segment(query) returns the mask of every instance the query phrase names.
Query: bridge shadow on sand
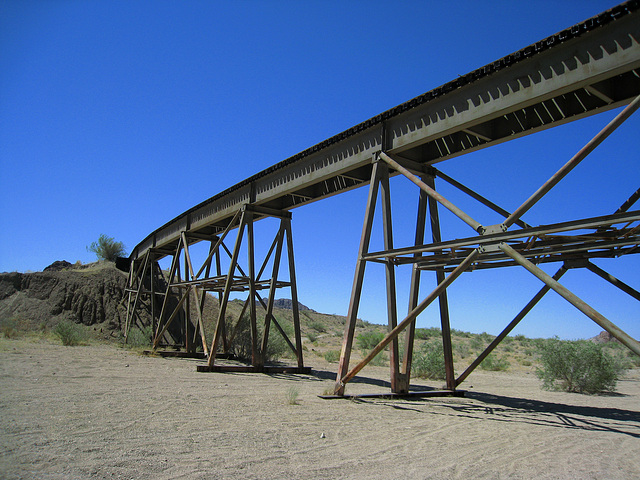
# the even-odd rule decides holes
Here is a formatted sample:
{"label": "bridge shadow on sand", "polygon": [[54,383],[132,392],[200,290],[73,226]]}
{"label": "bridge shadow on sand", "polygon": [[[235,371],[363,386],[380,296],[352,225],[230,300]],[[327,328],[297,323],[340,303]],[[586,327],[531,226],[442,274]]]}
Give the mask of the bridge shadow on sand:
{"label": "bridge shadow on sand", "polygon": [[617,433],[640,439],[640,411],[628,410],[616,408],[579,405],[543,401],[477,392],[467,392],[464,399],[456,398],[454,402],[437,399],[424,399],[412,398],[377,401],[397,410],[407,410],[432,415],[440,415],[462,417],[478,420],[505,422],[520,422],[540,426]]}

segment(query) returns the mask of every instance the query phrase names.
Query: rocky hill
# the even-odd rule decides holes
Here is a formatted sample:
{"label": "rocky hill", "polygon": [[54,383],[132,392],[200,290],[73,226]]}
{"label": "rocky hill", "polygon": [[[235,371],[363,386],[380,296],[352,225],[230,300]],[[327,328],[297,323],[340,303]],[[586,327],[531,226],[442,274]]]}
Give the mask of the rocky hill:
{"label": "rocky hill", "polygon": [[23,329],[46,329],[65,319],[90,326],[99,325],[103,328],[111,331],[119,329],[126,316],[126,310],[121,304],[128,276],[107,262],[76,266],[64,261],[54,263],[42,272],[28,273],[13,272],[0,274],[0,324],[11,322]]}
{"label": "rocky hill", "polygon": [[[274,302],[274,307],[281,309],[291,310],[293,306],[293,301],[290,299],[276,299]],[[299,302],[298,303],[298,308],[300,312],[315,312],[315,311],[306,306]]]}
{"label": "rocky hill", "polygon": [[[49,330],[63,320],[69,320],[103,333],[102,337],[118,337],[126,319],[126,303],[122,302],[127,280],[127,274],[119,270],[111,262],[99,262],[85,265],[75,264],[58,260],[41,272],[25,273],[0,273],[0,327],[4,332],[9,326],[11,330],[25,331]],[[345,317],[321,314],[298,302],[303,330],[341,332]],[[213,331],[219,309],[217,296],[207,294],[204,316],[205,329],[209,333]],[[292,315],[292,299],[276,299],[273,314],[289,323]],[[233,300],[227,310],[227,316],[238,318],[242,309],[243,301]],[[142,311],[145,323],[150,322],[148,312]],[[140,307],[148,310],[149,306],[141,302]],[[192,312],[197,307],[193,303]]]}

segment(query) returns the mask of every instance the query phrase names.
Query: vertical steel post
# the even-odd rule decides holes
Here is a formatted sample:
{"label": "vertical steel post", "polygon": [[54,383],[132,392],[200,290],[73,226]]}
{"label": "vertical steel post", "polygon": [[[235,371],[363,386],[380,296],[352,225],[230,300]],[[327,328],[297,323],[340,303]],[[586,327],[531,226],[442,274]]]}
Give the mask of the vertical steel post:
{"label": "vertical steel post", "polygon": [[[231,261],[224,288],[222,301],[220,304],[218,318],[209,354],[208,365],[209,367],[213,366],[220,339],[221,333],[224,328],[226,310],[236,267],[245,227],[247,223],[246,219],[247,211],[243,210],[241,217],[233,253],[231,256]],[[254,298],[250,297],[250,301],[254,302]],[[222,242],[221,245],[225,246]]]}
{"label": "vertical steel post", "polygon": [[[444,289],[438,298],[439,302],[442,337],[446,379],[447,389],[454,390],[456,385],[455,380],[449,313],[447,292]],[[441,235],[438,208],[438,202],[431,196],[429,195],[428,204],[431,222],[432,239],[434,243],[441,243]],[[437,267],[436,273],[437,284],[443,283],[445,277],[444,267]],[[435,192],[435,176],[427,174],[425,183]]]}
{"label": "vertical steel post", "polygon": [[180,239],[176,248],[176,251],[173,257],[169,275],[167,282],[167,286],[164,297],[158,322],[157,328],[154,332],[154,337],[153,348],[156,349],[160,341],[160,334],[159,334],[166,309],[168,305],[170,294],[171,294],[172,284],[179,259],[180,251],[182,243],[182,239]]}
{"label": "vertical steel post", "polygon": [[371,177],[367,202],[357,262],[354,277],[348,313],[346,321],[345,330],[336,381],[335,393],[338,395],[344,395],[344,385],[341,380],[348,372],[353,339],[362,289],[365,271],[366,261],[363,257],[368,251],[371,235],[380,179],[379,166],[379,162],[374,162]]}
{"label": "vertical steel post", "polygon": [[[393,228],[391,206],[391,196],[389,180],[389,167],[385,164],[380,164],[380,173],[381,197],[383,223],[384,247],[385,251],[393,250]],[[391,332],[397,325],[397,305],[395,267],[392,258],[387,258],[385,262],[385,269],[387,304],[388,328]],[[392,341],[390,345],[390,380],[392,392],[399,392],[402,388],[401,382],[399,376],[399,363],[398,340],[396,336]]]}
{"label": "vertical steel post", "polygon": [[155,281],[155,274],[158,267],[157,263],[154,258],[153,250],[150,250],[151,269],[150,272],[150,282],[151,304],[151,320],[152,332],[155,331],[156,323],[156,304]]}
{"label": "vertical steel post", "polygon": [[[186,352],[191,352],[192,348],[192,342],[190,341],[191,311],[191,304],[189,296],[188,296],[184,305],[184,347]],[[190,279],[190,273],[192,273],[192,269],[190,263],[188,244],[188,240],[184,231],[182,233],[184,247],[183,251],[184,255],[184,261],[185,281]]]}
{"label": "vertical steel post", "polygon": [[[409,391],[415,335],[415,319],[407,328],[405,335],[405,348],[401,374],[403,383],[401,393],[405,393]],[[424,242],[424,236],[426,224],[427,208],[427,199],[429,198],[425,192],[420,189],[419,194],[418,208],[416,222],[415,240],[414,245],[422,245]],[[421,271],[417,264],[418,263],[414,263],[412,269],[408,310],[409,313],[417,307],[419,300],[419,291],[420,287]],[[423,255],[419,252],[414,254],[414,262]],[[422,181],[426,180],[423,175]]]}
{"label": "vertical steel post", "polygon": [[284,237],[284,222],[281,218],[279,230],[276,235],[275,252],[273,260],[272,273],[265,317],[261,351],[262,359],[262,363],[264,364],[266,360],[269,337],[271,318],[273,314],[273,309],[278,276]]}
{"label": "vertical steel post", "polygon": [[249,306],[250,312],[251,341],[252,355],[252,364],[257,367],[263,367],[262,356],[258,348],[257,318],[255,264],[255,245],[253,220],[254,216],[252,210],[248,209],[245,211],[247,231],[247,244],[249,283],[249,294],[250,302]]}
{"label": "vertical steel post", "polygon": [[299,310],[298,302],[297,285],[294,256],[293,241],[291,226],[291,220],[287,218],[283,220],[285,223],[285,231],[287,243],[287,248],[289,267],[290,288],[292,300],[292,311],[294,326],[294,332],[298,366],[300,368],[304,367],[301,333],[300,327]]}
{"label": "vertical steel post", "polygon": [[[413,359],[413,348],[415,340],[416,324],[415,319],[407,328],[405,333],[404,352],[400,376],[402,383],[398,393],[405,393],[409,391],[409,386],[411,382],[411,366]],[[414,244],[415,246],[424,244],[424,232],[427,221],[427,199],[429,198],[426,193],[420,190],[418,200],[418,211],[416,221],[416,232]],[[414,263],[411,272],[411,283],[409,289],[409,306],[408,313],[417,307],[420,295],[420,278],[421,270],[418,268],[417,259],[421,257],[422,253],[413,253]],[[425,181],[423,176],[422,181]]]}
{"label": "vertical steel post", "polygon": [[335,395],[341,395],[338,391],[340,387],[344,388],[345,384],[353,378],[365,366],[412,322],[444,291],[464,272],[472,265],[479,253],[478,249],[474,249],[443,281],[413,310],[390,332],[383,339],[366,357],[341,378],[336,386]]}

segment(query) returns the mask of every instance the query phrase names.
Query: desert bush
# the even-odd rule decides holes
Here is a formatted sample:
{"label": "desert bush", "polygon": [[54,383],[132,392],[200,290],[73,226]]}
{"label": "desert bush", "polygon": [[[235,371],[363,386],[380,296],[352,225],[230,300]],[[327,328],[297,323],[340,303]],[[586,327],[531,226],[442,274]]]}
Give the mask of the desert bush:
{"label": "desert bush", "polygon": [[127,346],[132,347],[147,347],[151,346],[153,331],[152,327],[150,325],[141,329],[137,328],[133,328],[129,331],[127,339]]}
{"label": "desert bush", "polygon": [[464,338],[468,338],[472,335],[470,333],[452,328],[451,331],[452,336],[456,336]]}
{"label": "desert bush", "polygon": [[446,376],[444,359],[443,346],[441,342],[435,341],[429,343],[425,343],[414,353],[412,365],[412,372],[414,376],[430,379],[439,380],[444,380]]}
{"label": "desert bush", "polygon": [[326,352],[325,351],[324,357],[326,361],[330,363],[334,363],[338,361],[340,357],[340,351],[336,350],[330,350]]}
{"label": "desert bush", "polygon": [[459,357],[463,359],[467,357],[469,355],[470,351],[468,345],[464,343],[456,343],[454,348],[456,353]]}
{"label": "desert bush", "polygon": [[479,334],[480,337],[485,344],[489,344],[495,337],[490,334],[489,334],[486,332],[481,332],[483,333]]}
{"label": "desert bush", "polygon": [[640,358],[637,354],[630,350],[626,352],[628,363],[627,362],[628,368],[639,368],[640,366]]}
{"label": "desert bush", "polygon": [[12,318],[4,319],[0,321],[0,331],[5,338],[14,339],[18,338],[20,335],[20,330],[18,326],[19,322],[17,318],[13,317]]}
{"label": "desert bush", "polygon": [[104,234],[101,234],[96,242],[92,242],[87,248],[87,251],[95,253],[98,259],[115,262],[116,258],[126,256],[125,245],[121,242],[117,242],[115,239]]}
{"label": "desert bush", "polygon": [[476,335],[470,339],[469,345],[471,349],[475,350],[479,350],[484,348],[484,347],[489,343],[485,344],[480,336]]}
{"label": "desert bush", "polygon": [[[250,361],[252,357],[251,328],[249,315],[245,314],[240,320],[236,329],[236,334],[230,347],[233,354],[242,360]],[[265,361],[271,361],[288,356],[291,351],[288,345],[273,323],[270,327]],[[289,324],[282,321],[282,319],[278,319],[278,322],[290,339],[293,332],[293,327]],[[258,337],[257,342],[259,350],[261,346],[261,341],[263,334],[263,326],[258,323]]]}
{"label": "desert bush", "polygon": [[286,396],[286,398],[287,404],[292,405],[298,405],[299,390],[297,386],[292,386],[287,389]]}
{"label": "desert bush", "polygon": [[387,355],[384,351],[382,351],[376,355],[371,361],[370,364],[374,366],[387,366],[389,361],[389,359]]}
{"label": "desert bush", "polygon": [[378,331],[370,331],[359,334],[356,339],[357,346],[363,351],[367,352],[371,350],[380,343],[385,336],[384,332]]}
{"label": "desert bush", "polygon": [[54,334],[60,339],[63,345],[68,346],[75,346],[79,345],[82,340],[83,335],[81,330],[79,326],[75,323],[71,321],[67,320],[61,320],[56,326],[54,330]]}
{"label": "desert bush", "polygon": [[441,337],[441,329],[436,327],[429,328],[415,328],[415,339],[427,340],[432,337]]}
{"label": "desert bush", "polygon": [[311,343],[315,343],[316,342],[318,337],[315,333],[311,332],[308,332],[307,335],[307,337]]}
{"label": "desert bush", "polygon": [[491,371],[506,371],[509,366],[509,362],[504,358],[499,358],[493,355],[494,354],[489,354],[482,362],[480,366],[481,369]]}
{"label": "desert bush", "polygon": [[614,391],[623,369],[621,362],[603,350],[601,345],[587,341],[564,341],[554,338],[544,342],[540,348],[540,359],[542,367],[538,369],[537,374],[542,381],[545,389],[591,394]]}
{"label": "desert bush", "polygon": [[322,333],[326,332],[326,327],[323,323],[316,320],[317,321],[311,321],[309,325],[310,327],[318,332]]}

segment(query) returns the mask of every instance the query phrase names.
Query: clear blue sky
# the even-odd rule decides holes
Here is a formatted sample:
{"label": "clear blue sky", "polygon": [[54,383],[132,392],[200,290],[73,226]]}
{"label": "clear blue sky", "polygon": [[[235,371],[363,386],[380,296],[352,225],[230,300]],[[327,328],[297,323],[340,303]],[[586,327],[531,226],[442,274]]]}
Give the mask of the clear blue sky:
{"label": "clear blue sky", "polygon": [[[39,271],[56,260],[91,262],[95,259],[85,248],[103,232],[133,247],[151,231],[197,203],[263,169],[379,113],[619,3],[615,1],[456,2],[304,1],[167,2],[159,1],[8,1],[0,6],[0,271]],[[347,310],[366,198],[365,188],[294,210],[294,230],[300,301],[319,311],[344,314]],[[612,112],[467,156],[441,166],[443,170],[513,210],[617,112]],[[533,224],[611,213],[640,185],[637,134],[640,121],[637,114],[524,219]],[[539,281],[517,269],[468,274],[450,289],[453,328],[497,334],[540,287]],[[565,284],[637,339],[640,335],[639,304],[588,272],[573,271],[565,276]],[[515,332],[533,336],[590,337],[601,329],[552,292]],[[386,321],[382,271],[373,267],[367,276],[360,317],[378,323]],[[397,244],[411,240],[415,191],[397,178],[392,185],[401,192],[393,209],[398,221]],[[639,289],[640,258],[597,264]],[[457,224],[443,215],[446,236],[455,236]],[[419,319],[421,327],[437,324],[431,311]],[[478,219],[488,225],[487,212],[478,211]],[[425,294],[435,280],[425,275]],[[517,184],[510,179],[516,171],[523,180]]]}

